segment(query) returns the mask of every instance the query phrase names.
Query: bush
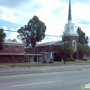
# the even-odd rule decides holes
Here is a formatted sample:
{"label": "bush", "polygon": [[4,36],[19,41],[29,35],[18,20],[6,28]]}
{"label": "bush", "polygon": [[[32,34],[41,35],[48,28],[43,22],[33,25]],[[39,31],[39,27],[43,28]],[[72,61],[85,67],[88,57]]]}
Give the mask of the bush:
{"label": "bush", "polygon": [[53,63],[55,61],[51,60],[49,62],[46,60],[44,60],[43,63]]}
{"label": "bush", "polygon": [[54,63],[54,61],[52,60],[50,60],[49,63]]}
{"label": "bush", "polygon": [[44,59],[42,63],[47,63],[46,59],[45,61]]}
{"label": "bush", "polygon": [[75,61],[75,59],[73,58],[67,58],[66,62],[67,61]]}
{"label": "bush", "polygon": [[81,59],[84,61],[89,61],[85,58]]}

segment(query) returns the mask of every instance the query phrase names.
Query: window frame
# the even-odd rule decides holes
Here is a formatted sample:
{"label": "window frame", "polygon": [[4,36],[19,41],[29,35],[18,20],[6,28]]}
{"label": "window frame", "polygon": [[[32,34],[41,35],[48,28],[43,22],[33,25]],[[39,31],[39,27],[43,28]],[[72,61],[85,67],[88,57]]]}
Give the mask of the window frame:
{"label": "window frame", "polygon": [[5,49],[8,49],[8,45],[5,45]]}

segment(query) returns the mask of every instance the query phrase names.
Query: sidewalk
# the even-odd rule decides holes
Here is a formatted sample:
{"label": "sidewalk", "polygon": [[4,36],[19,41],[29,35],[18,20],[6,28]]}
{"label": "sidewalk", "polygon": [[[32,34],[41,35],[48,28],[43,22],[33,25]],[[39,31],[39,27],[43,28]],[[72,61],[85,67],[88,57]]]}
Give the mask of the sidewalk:
{"label": "sidewalk", "polygon": [[0,76],[10,75],[14,75],[25,74],[29,74],[42,73],[56,72],[60,72],[73,71],[82,70],[86,70],[90,69],[90,65],[69,65],[65,66],[51,66],[37,67],[27,67],[19,68],[21,67],[16,67],[10,68],[12,67],[6,68],[0,68]]}

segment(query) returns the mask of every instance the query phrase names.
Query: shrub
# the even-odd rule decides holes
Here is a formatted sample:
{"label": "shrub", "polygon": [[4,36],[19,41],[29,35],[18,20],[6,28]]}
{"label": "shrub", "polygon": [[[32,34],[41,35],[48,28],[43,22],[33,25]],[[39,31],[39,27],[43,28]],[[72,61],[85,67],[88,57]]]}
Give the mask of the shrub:
{"label": "shrub", "polygon": [[53,63],[55,61],[51,60],[49,62],[46,60],[44,60],[43,63]]}
{"label": "shrub", "polygon": [[87,61],[87,59],[85,58],[81,59],[84,61]]}
{"label": "shrub", "polygon": [[48,62],[50,63],[54,63],[54,61],[52,59]]}
{"label": "shrub", "polygon": [[67,61],[75,61],[75,59],[73,58],[67,58],[66,62]]}
{"label": "shrub", "polygon": [[45,61],[44,59],[42,63],[47,63],[46,59]]}

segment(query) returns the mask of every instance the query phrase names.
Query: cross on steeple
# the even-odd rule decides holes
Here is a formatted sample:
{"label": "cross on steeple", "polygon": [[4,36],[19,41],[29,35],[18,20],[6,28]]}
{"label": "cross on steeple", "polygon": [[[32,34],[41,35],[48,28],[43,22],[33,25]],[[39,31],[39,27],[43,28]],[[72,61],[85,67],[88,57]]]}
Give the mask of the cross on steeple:
{"label": "cross on steeple", "polygon": [[69,6],[68,17],[68,22],[70,20],[71,21],[72,20],[71,11],[71,0],[69,0]]}

